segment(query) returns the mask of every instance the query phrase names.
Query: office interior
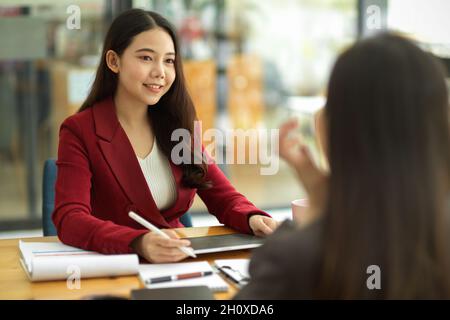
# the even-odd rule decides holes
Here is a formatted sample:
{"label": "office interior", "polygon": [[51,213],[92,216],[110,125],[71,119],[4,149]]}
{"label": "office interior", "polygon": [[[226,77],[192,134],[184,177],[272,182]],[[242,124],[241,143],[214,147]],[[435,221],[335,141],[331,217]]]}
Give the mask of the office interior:
{"label": "office interior", "polygon": [[[0,119],[0,237],[6,238],[42,235],[42,190],[43,168],[45,160],[57,157],[59,126],[64,119],[77,111],[86,95],[100,57],[101,48],[106,29],[114,17],[124,10],[135,7],[157,11],[170,20],[177,28],[180,38],[186,79],[204,131],[211,128],[223,131],[233,129],[275,129],[289,117],[309,117],[325,103],[327,79],[336,56],[357,39],[385,29],[396,30],[415,40],[420,46],[436,55],[449,67],[450,55],[450,2],[445,0],[208,0],[93,0],[52,1],[48,0],[2,0],[0,6]],[[236,188],[257,206],[279,217],[289,217],[292,200],[306,197],[292,170],[281,160],[277,172],[270,175],[261,175],[262,163],[222,164],[221,168]],[[207,214],[206,207],[197,197],[190,211],[195,226],[219,224],[215,218]],[[374,29],[369,26],[366,18],[374,7],[379,9],[380,24]],[[79,12],[80,21],[71,19]]]}

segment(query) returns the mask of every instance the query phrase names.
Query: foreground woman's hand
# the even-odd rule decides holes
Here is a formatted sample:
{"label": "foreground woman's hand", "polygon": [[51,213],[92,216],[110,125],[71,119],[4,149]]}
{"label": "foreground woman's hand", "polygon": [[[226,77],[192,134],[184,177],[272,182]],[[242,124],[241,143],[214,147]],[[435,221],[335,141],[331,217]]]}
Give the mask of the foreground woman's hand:
{"label": "foreground woman's hand", "polygon": [[180,239],[176,232],[172,230],[163,229],[162,231],[169,235],[170,239],[165,238],[153,232],[147,233],[135,239],[131,245],[137,254],[152,263],[165,263],[176,262],[184,259],[188,256],[177,247],[183,246],[190,246],[190,241],[184,239]]}
{"label": "foreground woman's hand", "polygon": [[252,215],[249,219],[249,225],[251,229],[256,236],[266,236],[271,234],[278,227],[279,223],[275,220],[269,217],[261,215]]}
{"label": "foreground woman's hand", "polygon": [[314,162],[313,158],[308,149],[302,142],[302,137],[295,133],[298,123],[296,119],[293,119],[286,122],[280,127],[279,138],[279,147],[280,157],[284,159],[295,171],[307,194],[309,205],[308,211],[314,214],[322,212],[326,201],[328,186],[328,175],[317,167]]}

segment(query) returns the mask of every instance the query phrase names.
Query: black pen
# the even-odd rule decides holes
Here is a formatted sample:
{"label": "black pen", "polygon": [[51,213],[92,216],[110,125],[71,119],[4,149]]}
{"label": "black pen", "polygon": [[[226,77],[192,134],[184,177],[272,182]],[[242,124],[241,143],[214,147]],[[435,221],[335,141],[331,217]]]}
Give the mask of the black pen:
{"label": "black pen", "polygon": [[201,277],[211,275],[214,273],[211,271],[203,271],[201,272],[197,272],[189,273],[174,275],[164,276],[160,277],[150,278],[145,281],[146,284],[153,284],[157,283],[173,281]]}
{"label": "black pen", "polygon": [[249,282],[249,278],[242,275],[241,274],[241,273],[228,266],[221,266],[223,267],[218,267],[218,268],[226,277],[230,279],[237,284],[241,286]]}

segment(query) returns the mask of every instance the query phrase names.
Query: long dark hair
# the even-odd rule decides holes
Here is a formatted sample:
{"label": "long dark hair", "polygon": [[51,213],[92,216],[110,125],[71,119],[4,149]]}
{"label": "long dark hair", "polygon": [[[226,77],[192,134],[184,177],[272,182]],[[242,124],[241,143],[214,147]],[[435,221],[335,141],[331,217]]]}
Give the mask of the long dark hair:
{"label": "long dark hair", "polygon": [[[449,103],[444,70],[436,59],[423,51],[410,41],[394,34],[382,34],[375,37],[358,42],[339,57],[333,69],[329,83],[325,117],[327,125],[328,153],[330,168],[329,196],[324,217],[323,246],[324,256],[316,296],[323,298],[450,298],[449,259],[450,250],[449,227],[450,156],[449,127]],[[370,265],[377,265],[381,272],[381,290],[369,290],[366,281],[373,273],[367,269]]]}
{"label": "long dark hair", "polygon": [[[194,135],[194,122],[197,118],[195,109],[191,98],[186,88],[178,41],[175,29],[168,20],[154,12],[137,9],[131,9],[120,14],[112,23],[106,35],[103,47],[100,63],[97,69],[96,76],[90,92],[79,110],[79,112],[91,107],[96,103],[115,94],[118,83],[118,76],[108,68],[105,57],[108,50],[114,50],[120,57],[130,44],[135,36],[142,32],[159,27],[166,31],[172,39],[175,49],[175,65],[176,77],[170,89],[160,100],[157,104],[148,109],[148,113],[152,128],[157,142],[165,156],[170,159],[172,149],[177,142],[171,140],[172,132],[176,129],[185,129],[189,131],[193,140]],[[200,155],[195,153],[191,142],[191,164],[181,164],[183,175],[182,182],[186,187],[204,189],[210,187],[210,182],[205,180],[207,169],[206,159],[200,164],[194,163],[194,155],[197,159]]]}

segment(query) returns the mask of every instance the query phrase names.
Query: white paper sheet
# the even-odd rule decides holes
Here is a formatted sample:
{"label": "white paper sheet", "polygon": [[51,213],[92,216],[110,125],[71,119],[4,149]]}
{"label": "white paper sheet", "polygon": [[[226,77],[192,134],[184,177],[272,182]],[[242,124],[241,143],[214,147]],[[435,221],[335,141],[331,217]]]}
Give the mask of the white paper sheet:
{"label": "white paper sheet", "polygon": [[155,289],[154,288],[180,287],[187,286],[198,286],[205,285],[215,292],[228,290],[228,285],[218,274],[214,273],[212,275],[195,278],[171,281],[162,283],[148,284],[145,283],[146,279],[163,276],[183,274],[186,273],[208,271],[214,271],[207,261],[202,261],[198,262],[175,263],[163,264],[141,264],[139,267],[139,275],[141,280],[147,288]]}

